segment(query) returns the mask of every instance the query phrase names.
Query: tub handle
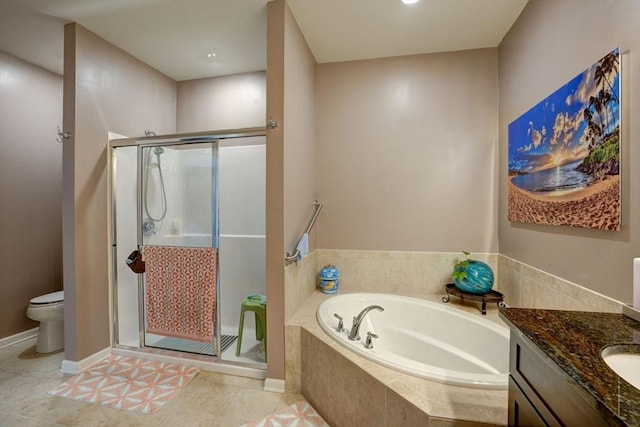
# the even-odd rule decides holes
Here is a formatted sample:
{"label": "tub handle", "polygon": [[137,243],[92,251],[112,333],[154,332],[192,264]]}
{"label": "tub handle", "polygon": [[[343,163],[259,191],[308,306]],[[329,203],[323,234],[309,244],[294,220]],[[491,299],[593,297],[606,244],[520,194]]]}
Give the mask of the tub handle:
{"label": "tub handle", "polygon": [[335,317],[340,320],[339,321],[337,328],[336,328],[338,332],[344,332],[344,328],[343,317],[336,313],[334,313],[334,317]]}
{"label": "tub handle", "polygon": [[367,332],[367,336],[365,344],[365,348],[370,349],[374,348],[373,347],[373,344],[372,339],[374,338],[378,338],[380,337],[376,334],[372,332]]}

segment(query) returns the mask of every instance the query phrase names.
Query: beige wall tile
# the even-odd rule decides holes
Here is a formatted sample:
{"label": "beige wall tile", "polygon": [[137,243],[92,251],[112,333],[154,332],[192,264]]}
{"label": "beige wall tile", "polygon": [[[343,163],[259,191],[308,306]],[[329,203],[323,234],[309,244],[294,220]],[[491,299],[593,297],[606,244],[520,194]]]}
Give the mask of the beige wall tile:
{"label": "beige wall tile", "polygon": [[306,333],[307,335],[306,339],[308,343],[308,351],[302,354],[302,368],[301,385],[302,393],[324,418],[327,414],[321,411],[329,401],[331,392],[329,375],[327,375],[327,369],[333,365],[332,354],[331,348],[310,334]]}
{"label": "beige wall tile", "polygon": [[468,388],[445,385],[443,385],[443,392],[434,404],[432,411],[430,415],[435,417],[469,421],[484,420],[490,420],[491,423],[502,425],[506,424],[507,418],[507,412],[508,394],[507,390],[475,390]]}
{"label": "beige wall tile", "polygon": [[414,427],[429,426],[429,416],[422,411],[391,390],[387,389],[386,394],[386,402],[385,421],[384,425],[387,427],[410,426]]}
{"label": "beige wall tile", "polygon": [[456,420],[454,419],[438,418],[432,417],[429,421],[429,427],[494,427],[497,425],[506,425],[506,419],[505,423],[497,424],[490,424],[467,421]]}
{"label": "beige wall tile", "polygon": [[285,390],[290,393],[300,393],[301,389],[301,378],[302,366],[301,352],[302,348],[300,327],[287,325],[285,328]]}
{"label": "beige wall tile", "polygon": [[551,309],[596,311],[613,312],[621,312],[623,304],[589,289],[530,266],[508,257],[499,256],[498,269],[498,275],[500,279],[499,290],[505,293],[505,300],[511,307],[521,307]]}

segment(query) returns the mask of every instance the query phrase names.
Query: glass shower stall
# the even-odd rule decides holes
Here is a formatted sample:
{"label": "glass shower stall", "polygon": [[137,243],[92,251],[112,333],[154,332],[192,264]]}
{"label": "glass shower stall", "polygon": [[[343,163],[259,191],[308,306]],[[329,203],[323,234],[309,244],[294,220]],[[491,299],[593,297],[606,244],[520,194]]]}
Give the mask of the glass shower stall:
{"label": "glass shower stall", "polygon": [[[266,294],[265,248],[265,174],[266,162],[265,129],[251,129],[110,140],[112,279],[113,344],[115,348],[253,368],[266,369],[264,345],[252,316],[245,316],[241,347],[238,341],[241,305],[246,297]],[[146,264],[144,272],[135,273],[129,265],[136,255]]]}

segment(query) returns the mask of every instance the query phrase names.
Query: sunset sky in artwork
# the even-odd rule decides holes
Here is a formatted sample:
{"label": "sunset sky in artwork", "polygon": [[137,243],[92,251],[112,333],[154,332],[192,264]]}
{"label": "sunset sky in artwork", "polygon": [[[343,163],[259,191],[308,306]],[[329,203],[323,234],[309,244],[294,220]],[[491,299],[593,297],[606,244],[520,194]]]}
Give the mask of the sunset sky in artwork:
{"label": "sunset sky in artwork", "polygon": [[[511,123],[508,128],[508,159],[510,172],[532,173],[583,159],[588,153],[589,142],[587,134],[588,127],[583,112],[589,105],[590,98],[596,95],[600,89],[595,78],[597,63],[595,63]],[[603,120],[607,123],[605,133],[611,133],[619,123],[619,103],[610,102],[602,112]],[[619,71],[606,76],[615,93],[619,100]],[[618,48],[613,51],[618,55]]]}

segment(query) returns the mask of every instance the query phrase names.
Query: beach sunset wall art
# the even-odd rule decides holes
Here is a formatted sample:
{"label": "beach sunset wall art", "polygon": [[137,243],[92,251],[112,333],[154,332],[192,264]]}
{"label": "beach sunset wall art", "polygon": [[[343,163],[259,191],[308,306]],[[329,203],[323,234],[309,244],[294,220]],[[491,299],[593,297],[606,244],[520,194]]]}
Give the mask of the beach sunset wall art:
{"label": "beach sunset wall art", "polygon": [[558,225],[618,231],[620,226],[620,55],[618,47],[508,125],[508,220],[515,222]]}

